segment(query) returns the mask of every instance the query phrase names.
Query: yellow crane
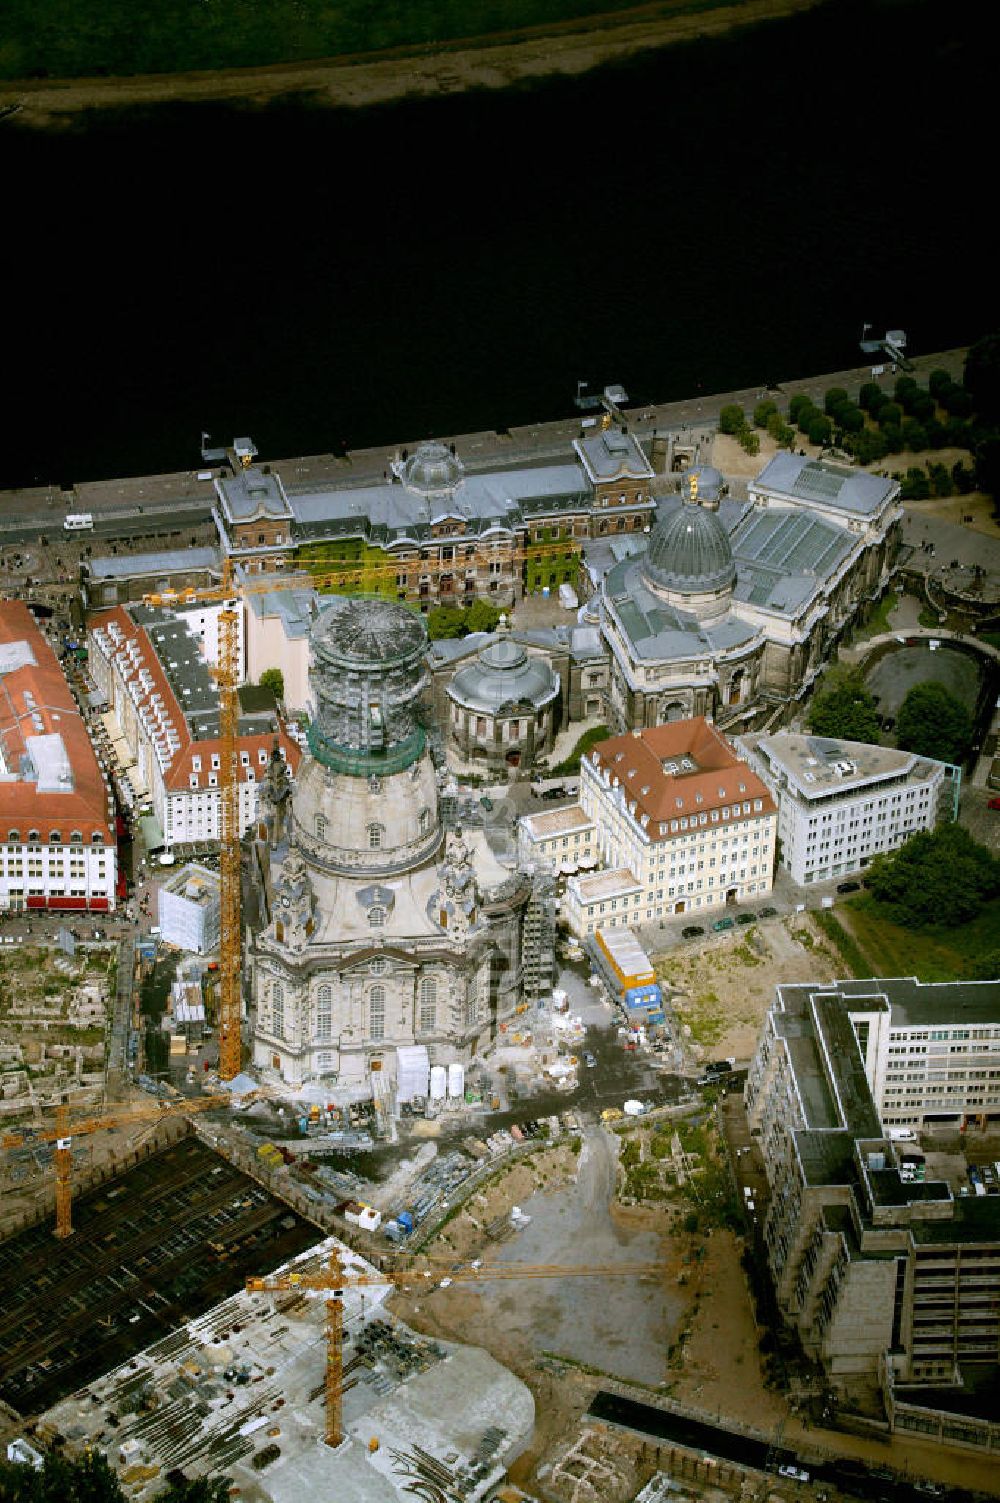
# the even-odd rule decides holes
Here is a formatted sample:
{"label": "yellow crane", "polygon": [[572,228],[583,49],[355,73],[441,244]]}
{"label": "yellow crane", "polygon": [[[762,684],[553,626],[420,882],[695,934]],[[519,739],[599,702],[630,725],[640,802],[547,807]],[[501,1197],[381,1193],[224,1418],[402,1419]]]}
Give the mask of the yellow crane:
{"label": "yellow crane", "polygon": [[[326,1362],[325,1370],[325,1442],[334,1449],[342,1443],[343,1294],[346,1289],[389,1285],[408,1289],[423,1277],[434,1277],[435,1270],[415,1268],[365,1274],[344,1266],[336,1247],[330,1254],[326,1268],[313,1271],[290,1271],[268,1277],[250,1277],[245,1284],[250,1293],[272,1293],[301,1290],[323,1291],[328,1294],[325,1310]],[[515,1264],[453,1270],[448,1276],[452,1283],[478,1283],[525,1278],[554,1278],[663,1277],[667,1270],[663,1263],[617,1263],[609,1265],[549,1265]]]}
{"label": "yellow crane", "polygon": [[[241,970],[242,966],[238,706],[239,670],[239,615],[235,599],[241,594],[258,595],[299,586],[338,592],[367,592],[383,578],[429,574],[454,573],[456,565],[452,561],[403,559],[381,565],[343,564],[323,573],[267,574],[234,582],[231,559],[226,555],[222,581],[218,585],[144,595],[144,602],[158,607],[192,603],[221,605],[218,629],[218,660],[216,669],[220,706],[220,751],[218,777],[220,856],[220,919],[218,1009],[219,1074],[223,1080],[231,1080],[240,1072],[242,1060]],[[581,545],[570,538],[561,542],[533,547],[531,558],[579,551]],[[489,562],[495,557],[490,549],[476,547],[475,562]]]}
{"label": "yellow crane", "polygon": [[71,1119],[69,1106],[62,1104],[56,1107],[54,1127],[28,1134],[16,1131],[0,1134],[0,1149],[22,1148],[27,1142],[55,1143],[54,1159],[56,1222],[54,1231],[57,1238],[63,1239],[72,1235],[72,1139],[105,1129],[167,1119],[232,1104],[232,1097],[228,1094],[217,1094],[168,1105],[140,1102],[133,1107],[89,1118]]}

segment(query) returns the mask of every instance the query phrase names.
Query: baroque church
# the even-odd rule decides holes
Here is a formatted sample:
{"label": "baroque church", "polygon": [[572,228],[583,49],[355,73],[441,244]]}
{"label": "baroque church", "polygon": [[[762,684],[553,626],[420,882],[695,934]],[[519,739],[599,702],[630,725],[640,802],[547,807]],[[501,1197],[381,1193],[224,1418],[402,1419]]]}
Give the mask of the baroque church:
{"label": "baroque church", "polygon": [[337,597],[318,615],[311,632],[312,719],[305,756],[291,791],[277,768],[261,787],[258,813],[268,859],[264,879],[266,923],[255,939],[250,982],[254,1066],[295,1086],[312,1079],[359,1085],[374,1071],[396,1074],[396,1049],[424,1043],[434,1064],[466,1061],[487,1048],[524,994],[526,921],[532,912],[532,878],[499,864],[483,834],[444,828],[437,775],[427,743],[426,631],[422,619],[400,603]]}

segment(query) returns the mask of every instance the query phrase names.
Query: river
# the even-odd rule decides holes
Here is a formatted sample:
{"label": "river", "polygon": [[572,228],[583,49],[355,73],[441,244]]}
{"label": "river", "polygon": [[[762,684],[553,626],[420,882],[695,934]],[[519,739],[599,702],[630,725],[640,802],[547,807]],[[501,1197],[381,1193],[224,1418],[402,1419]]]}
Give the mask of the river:
{"label": "river", "polygon": [[173,470],[195,465],[201,430],[219,442],[249,432],[266,458],[396,442],[566,416],[578,381],[623,383],[635,401],[674,399],[853,365],[862,323],[907,329],[914,352],[962,345],[988,330],[997,313],[991,247],[980,221],[981,160],[993,130],[989,58],[972,7],[950,7],[946,32],[931,0],[851,0],[733,37],[682,45],[566,81],[346,112],[288,101],[257,109],[191,105],[83,116],[63,131],[31,132],[10,119],[0,126],[0,159],[6,210],[0,264],[5,290],[5,389],[0,487]]}

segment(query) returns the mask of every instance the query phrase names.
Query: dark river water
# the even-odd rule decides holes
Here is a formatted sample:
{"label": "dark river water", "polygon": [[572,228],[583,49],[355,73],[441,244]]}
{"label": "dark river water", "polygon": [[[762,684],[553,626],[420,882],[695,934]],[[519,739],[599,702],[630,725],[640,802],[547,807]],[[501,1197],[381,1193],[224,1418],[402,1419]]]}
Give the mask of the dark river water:
{"label": "dark river water", "polygon": [[622,382],[635,400],[669,399],[853,365],[862,323],[906,329],[916,353],[966,342],[987,331],[997,317],[993,249],[985,221],[989,176],[982,168],[993,130],[992,62],[976,27],[977,7],[910,0],[847,0],[731,39],[686,45],[569,81],[349,112],[286,103],[263,109],[187,106],[82,118],[64,132],[38,133],[0,124],[4,384],[0,487],[191,467],[202,429],[219,441],[249,432],[267,457],[380,444],[567,415],[578,379]]}

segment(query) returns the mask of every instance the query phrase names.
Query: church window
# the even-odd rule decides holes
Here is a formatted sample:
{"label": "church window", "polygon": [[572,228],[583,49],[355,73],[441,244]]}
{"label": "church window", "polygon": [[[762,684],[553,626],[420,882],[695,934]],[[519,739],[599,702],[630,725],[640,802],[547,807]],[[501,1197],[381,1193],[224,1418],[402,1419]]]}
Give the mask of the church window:
{"label": "church window", "polygon": [[326,837],[327,825],[327,820],[325,814],[319,813],[315,817],[314,825],[315,835],[318,841],[324,841]]}
{"label": "church window", "polygon": [[385,1008],[386,994],[385,987],[381,985],[376,985],[371,988],[369,996],[369,1035],[372,1040],[380,1040],[384,1038],[385,1024]]}
{"label": "church window", "polygon": [[368,841],[369,849],[375,850],[381,848],[383,842],[384,828],[381,824],[372,822],[368,827]]}
{"label": "church window", "polygon": [[384,975],[388,969],[388,962],[382,958],[376,958],[371,961],[369,965],[370,974],[375,975]]}
{"label": "church window", "polygon": [[368,788],[370,793],[374,794],[378,794],[382,792],[382,777],[373,774],[368,777]]}
{"label": "church window", "polygon": [[433,977],[421,978],[419,990],[419,1026],[421,1031],[431,1031],[435,1029],[437,1021],[437,980]]}
{"label": "church window", "polygon": [[324,1041],[332,1038],[332,987],[328,984],[324,984],[319,987],[317,995],[317,1038]]}
{"label": "church window", "polygon": [[284,997],[283,986],[276,981],[272,986],[272,1013],[273,1031],[276,1036],[284,1037]]}
{"label": "church window", "polygon": [[380,928],[385,926],[386,911],[384,907],[380,905],[375,905],[370,909],[368,914],[370,927],[375,928]]}

